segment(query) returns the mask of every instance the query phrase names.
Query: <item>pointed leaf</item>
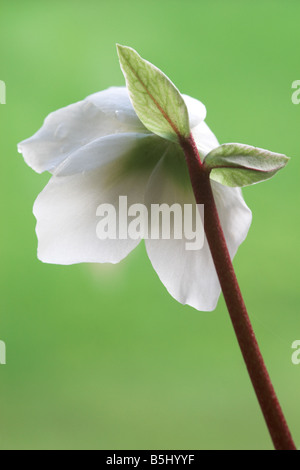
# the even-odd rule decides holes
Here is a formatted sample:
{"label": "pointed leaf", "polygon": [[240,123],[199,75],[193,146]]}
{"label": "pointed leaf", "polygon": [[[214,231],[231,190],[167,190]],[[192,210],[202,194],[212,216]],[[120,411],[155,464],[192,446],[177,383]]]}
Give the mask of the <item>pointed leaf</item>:
{"label": "pointed leaf", "polygon": [[281,154],[270,152],[270,151],[242,144],[233,143],[231,144],[224,144],[213,150],[205,157],[204,164],[206,169],[211,170],[211,178],[216,181],[224,185],[234,187],[241,187],[257,183],[268,179],[272,177],[289,162],[289,158]]}
{"label": "pointed leaf", "polygon": [[188,138],[190,134],[189,119],[187,107],[179,91],[166,75],[156,67],[147,61],[141,58],[139,54],[133,49],[125,46],[117,45],[118,54],[122,70],[124,74],[132,103],[135,110],[139,118],[148,130],[166,139],[177,142],[181,138]]}

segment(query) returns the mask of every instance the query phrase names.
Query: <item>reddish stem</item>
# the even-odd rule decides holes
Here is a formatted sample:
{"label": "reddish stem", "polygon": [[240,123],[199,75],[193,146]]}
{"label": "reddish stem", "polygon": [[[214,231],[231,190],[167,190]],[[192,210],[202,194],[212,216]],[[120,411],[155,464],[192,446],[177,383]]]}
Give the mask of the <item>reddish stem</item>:
{"label": "reddish stem", "polygon": [[205,212],[204,226],[206,235],[227,306],[236,335],[254,388],[276,450],[297,450],[294,443],[272,384],[257,342],[238,283],[234,270],[218,214],[210,182],[210,175],[202,163],[193,136],[186,140],[182,140],[181,145],[184,151],[197,204],[204,204]]}

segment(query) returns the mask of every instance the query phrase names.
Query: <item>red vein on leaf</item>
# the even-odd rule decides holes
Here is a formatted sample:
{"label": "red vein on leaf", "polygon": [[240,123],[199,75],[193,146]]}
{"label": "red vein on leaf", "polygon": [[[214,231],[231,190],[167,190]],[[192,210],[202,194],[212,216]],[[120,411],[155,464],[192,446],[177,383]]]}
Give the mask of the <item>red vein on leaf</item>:
{"label": "red vein on leaf", "polygon": [[208,167],[204,165],[205,169],[212,171],[216,169],[223,169],[238,170],[251,171],[259,173],[263,173],[266,174],[275,172],[279,171],[279,170],[284,167],[279,167],[273,170],[268,170],[258,169],[247,167],[237,166],[233,166],[217,165],[213,167],[208,166]]}
{"label": "red vein on leaf", "polygon": [[174,123],[169,116],[160,105],[154,97],[150,92],[145,84],[138,75],[127,60],[126,59],[127,64],[132,72],[143,87],[150,98],[166,120],[177,135],[180,140],[182,136],[176,125]]}

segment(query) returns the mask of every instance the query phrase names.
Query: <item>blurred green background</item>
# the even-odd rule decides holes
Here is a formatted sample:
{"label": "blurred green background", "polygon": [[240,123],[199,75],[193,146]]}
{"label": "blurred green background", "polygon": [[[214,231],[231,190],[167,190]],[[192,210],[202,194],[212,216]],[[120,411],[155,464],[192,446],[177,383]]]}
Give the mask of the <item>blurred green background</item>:
{"label": "blurred green background", "polygon": [[44,265],[36,259],[35,221],[32,212],[33,202],[48,180],[50,175],[38,175],[25,165],[16,148],[18,142],[32,135],[41,125],[48,113],[110,86],[124,84],[115,49],[115,42],[132,46],[171,77],[181,91],[203,101],[208,109],[207,121],[221,142],[242,142],[284,153],[294,157],[289,166],[271,181],[246,189],[243,195],[255,214],[251,231],[235,260],[237,274],[262,351],[296,442],[300,446],[300,366],[291,364],[292,342],[300,338],[299,241],[299,190],[300,151],[299,140],[300,107],[291,103],[291,83],[299,78],[299,1],[177,0],[143,1],[12,1],[1,0],[0,33],[1,62],[0,77],[7,85],[7,105],[0,105],[1,125],[1,255],[0,338],[7,344],[7,366],[0,366],[0,449],[271,449],[272,445],[246,372],[223,299],[214,313],[202,313],[176,303],[168,294],[152,268],[142,245],[118,266],[80,266],[65,267]]}

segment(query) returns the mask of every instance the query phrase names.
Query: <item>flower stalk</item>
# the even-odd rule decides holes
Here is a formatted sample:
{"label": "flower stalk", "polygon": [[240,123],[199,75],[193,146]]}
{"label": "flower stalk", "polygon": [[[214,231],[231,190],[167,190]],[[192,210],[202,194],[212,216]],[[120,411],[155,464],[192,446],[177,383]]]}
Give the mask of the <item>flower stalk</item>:
{"label": "flower stalk", "polygon": [[205,208],[204,228],[226,303],[242,354],[270,434],[276,450],[297,450],[281,408],[257,342],[237,280],[221,225],[210,182],[210,172],[201,161],[197,148],[192,135],[187,139],[182,139],[180,143],[185,155],[192,185],[197,204],[203,204]]}
{"label": "flower stalk", "polygon": [[[116,87],[91,95],[84,100],[50,114],[39,131],[31,138],[20,143],[18,148],[29,165],[37,172],[50,171],[54,175],[35,203],[34,211],[37,221],[37,233],[39,241],[39,259],[44,262],[67,265],[82,262],[118,263],[139,244],[140,236],[124,238],[95,236],[95,217],[100,215],[98,201],[115,205],[115,196],[126,195],[134,202],[173,199],[173,193],[195,204],[192,192],[184,195],[175,178],[165,176],[172,165],[172,173],[179,171],[189,186],[188,175],[182,169],[183,161],[181,147],[184,151],[196,203],[205,206],[204,227],[208,244],[193,256],[172,240],[160,247],[146,239],[147,252],[154,268],[170,293],[178,301],[192,306],[200,311],[209,311],[215,308],[220,292],[216,277],[217,273],[238,341],[276,450],[296,450],[257,343],[234,271],[228,247],[234,253],[247,234],[251,221],[251,212],[244,202],[239,188],[271,178],[288,163],[288,156],[238,143],[220,145],[205,122],[206,108],[202,103],[181,93],[163,72],[140,56],[133,48],[117,45],[120,63],[128,89]],[[170,276],[169,256],[171,252],[178,270],[183,268],[182,276]],[[173,142],[174,157],[168,161],[166,149],[167,142]],[[196,273],[207,270],[201,286]],[[197,145],[206,156],[202,164]],[[149,137],[154,135],[156,140],[150,146]],[[209,177],[214,169],[214,183]],[[219,214],[226,223],[221,226]]]}

